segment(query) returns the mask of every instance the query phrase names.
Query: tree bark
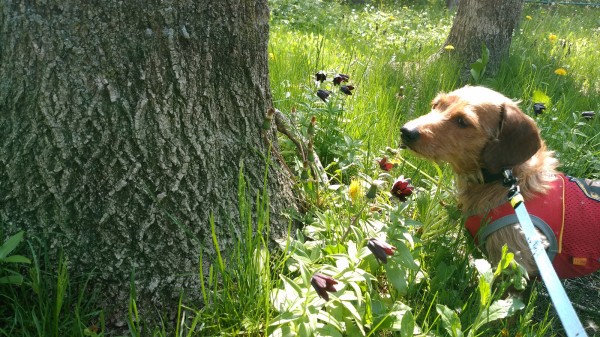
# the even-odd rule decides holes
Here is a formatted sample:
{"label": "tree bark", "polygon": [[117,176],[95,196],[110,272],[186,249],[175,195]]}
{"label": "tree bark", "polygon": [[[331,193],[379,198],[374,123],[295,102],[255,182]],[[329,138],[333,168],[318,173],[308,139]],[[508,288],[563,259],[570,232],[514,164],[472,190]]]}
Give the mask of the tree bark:
{"label": "tree bark", "polygon": [[[192,299],[199,298],[198,273],[198,255],[202,244],[206,262],[215,254],[210,238],[209,215],[214,212],[221,248],[226,251],[234,237],[225,223],[230,219],[238,223],[237,185],[241,163],[253,196],[262,188],[270,144],[277,145],[273,129],[261,137],[261,126],[266,111],[272,104],[269,86],[267,49],[269,13],[266,0],[248,1],[225,0],[139,1],[45,1],[27,2],[4,0],[2,4],[0,49],[0,218],[6,234],[22,229],[48,240],[49,246],[63,248],[72,272],[95,272],[94,282],[106,294],[102,304],[117,322],[126,320],[130,274],[134,268],[138,305],[145,314],[174,310],[181,289]],[[287,224],[281,213],[284,208],[294,206],[290,180],[276,163],[270,163],[267,187],[271,197],[272,235],[284,235]]]}
{"label": "tree bark", "polygon": [[486,70],[489,74],[495,74],[499,67],[501,60],[508,55],[513,33],[519,21],[523,5],[523,0],[461,0],[458,5],[458,9],[449,35],[444,45],[452,45],[455,49],[451,52],[461,60],[465,62],[467,68],[481,56],[482,44],[486,45],[490,52],[489,61]]}

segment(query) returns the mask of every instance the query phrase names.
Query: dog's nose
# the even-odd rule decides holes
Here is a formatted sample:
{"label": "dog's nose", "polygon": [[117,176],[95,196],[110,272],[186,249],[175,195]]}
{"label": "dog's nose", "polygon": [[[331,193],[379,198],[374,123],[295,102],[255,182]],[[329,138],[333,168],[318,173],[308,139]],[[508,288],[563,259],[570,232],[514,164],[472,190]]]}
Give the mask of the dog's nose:
{"label": "dog's nose", "polygon": [[400,131],[401,131],[401,138],[403,142],[408,144],[409,143],[416,141],[419,137],[420,134],[418,129],[416,128],[408,128],[405,126],[403,126]]}

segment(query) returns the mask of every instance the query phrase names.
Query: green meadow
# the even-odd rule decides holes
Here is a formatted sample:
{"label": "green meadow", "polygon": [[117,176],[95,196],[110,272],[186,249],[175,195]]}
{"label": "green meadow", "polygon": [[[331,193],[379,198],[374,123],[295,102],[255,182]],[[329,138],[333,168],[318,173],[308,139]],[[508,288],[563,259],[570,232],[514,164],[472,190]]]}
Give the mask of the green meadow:
{"label": "green meadow", "polygon": [[[288,238],[271,237],[269,229],[268,194],[262,193],[258,209],[251,209],[246,194],[248,181],[240,174],[238,191],[242,233],[234,248],[212,263],[209,275],[200,275],[204,303],[190,302],[182,295],[174,323],[167,318],[156,327],[140,323],[133,290],[125,336],[546,336],[565,336],[542,282],[528,279],[508,252],[498,266],[490,265],[465,231],[453,190],[453,174],[447,166],[425,161],[400,148],[399,131],[404,122],[428,112],[434,95],[469,84],[487,86],[519,101],[521,109],[536,120],[548,147],[556,153],[566,174],[600,180],[600,6],[526,4],[507,58],[495,75],[484,73],[478,79],[460,74],[465,65],[453,61],[451,49],[439,53],[455,17],[439,1],[376,1],[355,5],[333,0],[270,0],[271,22],[269,45],[270,77],[273,105],[288,119],[290,130],[312,144],[330,181],[324,182],[306,164],[291,141],[281,134],[279,153],[295,176],[296,190],[303,202],[300,212],[291,212]],[[104,314],[94,303],[99,294],[89,287],[91,275],[70,275],[62,262],[52,267],[44,243],[20,241],[18,236],[0,249],[0,276],[22,277],[23,286],[10,285],[13,278],[0,285],[0,336],[107,336]],[[600,334],[600,276],[565,282],[565,286],[589,335]],[[315,274],[333,278],[337,284],[325,283],[327,300],[315,290]],[[346,74],[348,95],[332,82],[336,74]],[[543,102],[546,108],[541,114],[534,114],[533,104]],[[317,96],[318,89],[330,92],[326,101]],[[384,170],[380,164],[384,157],[392,165]],[[317,72],[326,74],[323,83],[316,80]]]}

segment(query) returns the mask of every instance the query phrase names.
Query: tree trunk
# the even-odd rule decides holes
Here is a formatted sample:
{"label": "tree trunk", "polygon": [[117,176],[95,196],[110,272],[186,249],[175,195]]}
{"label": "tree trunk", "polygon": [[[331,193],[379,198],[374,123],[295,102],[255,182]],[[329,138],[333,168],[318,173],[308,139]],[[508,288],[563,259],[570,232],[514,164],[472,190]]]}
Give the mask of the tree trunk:
{"label": "tree trunk", "polygon": [[495,74],[499,67],[501,60],[508,55],[513,32],[519,21],[523,5],[523,0],[461,0],[458,5],[458,9],[449,35],[444,45],[450,45],[454,47],[453,54],[466,63],[467,69],[475,61],[482,56],[482,44],[486,45],[490,52],[489,61],[486,70],[489,74]]}
{"label": "tree trunk", "polygon": [[[57,1],[39,2],[3,1],[0,43],[0,220],[6,235],[23,228],[31,235],[43,237],[52,248],[61,247],[68,259],[71,271],[98,273],[93,279],[103,291],[105,308],[118,320],[125,320],[124,311],[128,304],[130,272],[135,269],[138,306],[147,313],[174,309],[181,289],[192,298],[199,298],[198,255],[202,244],[206,262],[215,253],[210,238],[209,215],[215,214],[221,249],[226,250],[233,237],[225,223],[230,219],[238,223],[237,185],[240,163],[255,196],[262,187],[270,143],[276,144],[273,130],[261,137],[261,126],[266,111],[271,105],[267,55],[269,14],[266,0],[250,1],[220,0],[184,0],[174,3],[167,1]],[[272,233],[284,234],[287,222],[280,214],[284,208],[293,206],[290,180],[275,163],[270,163],[267,187],[271,197]]]}
{"label": "tree trunk", "polygon": [[458,5],[459,1],[460,0],[446,0],[446,5],[448,9],[452,11],[456,9]]}

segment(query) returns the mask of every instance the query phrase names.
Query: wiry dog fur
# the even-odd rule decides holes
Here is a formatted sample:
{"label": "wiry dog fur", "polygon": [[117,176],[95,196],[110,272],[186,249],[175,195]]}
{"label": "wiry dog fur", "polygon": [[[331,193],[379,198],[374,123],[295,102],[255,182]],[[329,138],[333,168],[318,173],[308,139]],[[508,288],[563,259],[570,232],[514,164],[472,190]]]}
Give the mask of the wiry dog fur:
{"label": "wiry dog fur", "polygon": [[[484,183],[484,174],[497,174],[504,168],[512,168],[514,174],[518,179],[522,194],[526,200],[537,194],[546,192],[553,177],[558,162],[547,149],[532,118],[523,113],[515,102],[499,93],[484,87],[467,86],[452,92],[439,94],[432,102],[431,112],[407,123],[401,128],[403,144],[426,159],[449,163],[456,175],[456,187],[461,210],[467,215],[479,214],[494,208],[506,202],[507,189],[499,182]],[[515,253],[516,260],[532,275],[537,274],[537,268],[521,231],[516,224],[496,231],[487,238],[485,245],[488,256],[493,262],[499,261],[503,244],[507,244],[509,251]]]}

